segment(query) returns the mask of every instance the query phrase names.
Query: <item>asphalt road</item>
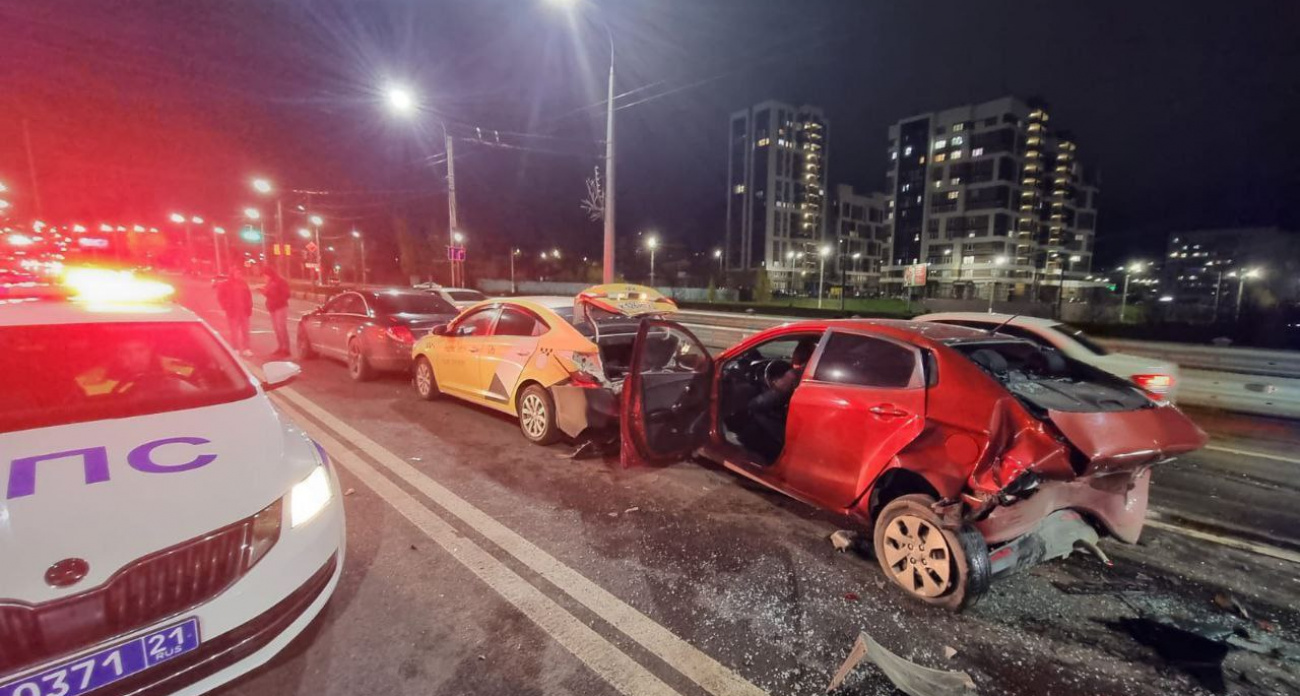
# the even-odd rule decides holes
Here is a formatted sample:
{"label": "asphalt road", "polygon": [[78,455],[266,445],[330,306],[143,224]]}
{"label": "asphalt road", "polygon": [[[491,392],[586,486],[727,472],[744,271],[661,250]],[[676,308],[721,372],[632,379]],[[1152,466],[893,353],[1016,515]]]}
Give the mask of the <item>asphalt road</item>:
{"label": "asphalt road", "polygon": [[[421,402],[401,375],[353,384],[342,365],[322,360],[304,363],[304,375],[277,395],[277,404],[321,441],[341,467],[349,527],[348,554],[341,586],[320,619],[271,664],[221,691],[225,694],[821,694],[860,630],[903,657],[929,667],[968,671],[981,694],[1201,694],[1196,681],[1109,623],[1138,614],[1239,630],[1265,652],[1234,648],[1224,664],[1233,693],[1300,693],[1300,584],[1293,550],[1300,535],[1295,459],[1300,430],[1291,425],[1197,413],[1216,436],[1209,449],[1157,470],[1152,499],[1158,516],[1137,547],[1104,541],[1115,567],[1077,556],[1001,580],[983,602],[960,616],[920,607],[886,585],[873,560],[861,554],[835,552],[825,538],[843,522],[751,485],[716,467],[693,461],[647,470],[622,470],[614,460],[569,460],[570,446],[529,446],[509,418],[454,401]],[[864,663],[847,681],[843,694],[896,694],[879,669]],[[180,298],[219,328],[223,326],[208,288],[186,284]],[[265,312],[254,314],[254,347],[264,356],[273,346]],[[1215,606],[1216,593],[1239,600],[1251,620]]]}

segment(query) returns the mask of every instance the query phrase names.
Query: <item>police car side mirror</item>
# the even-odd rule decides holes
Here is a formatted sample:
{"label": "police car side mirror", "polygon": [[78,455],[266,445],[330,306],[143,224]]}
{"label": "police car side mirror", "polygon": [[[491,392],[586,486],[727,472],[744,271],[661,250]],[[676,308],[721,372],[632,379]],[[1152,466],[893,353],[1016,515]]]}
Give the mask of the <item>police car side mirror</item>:
{"label": "police car side mirror", "polygon": [[262,367],[263,376],[262,387],[264,391],[270,391],[287,385],[301,374],[301,368],[297,363],[285,361],[266,362]]}

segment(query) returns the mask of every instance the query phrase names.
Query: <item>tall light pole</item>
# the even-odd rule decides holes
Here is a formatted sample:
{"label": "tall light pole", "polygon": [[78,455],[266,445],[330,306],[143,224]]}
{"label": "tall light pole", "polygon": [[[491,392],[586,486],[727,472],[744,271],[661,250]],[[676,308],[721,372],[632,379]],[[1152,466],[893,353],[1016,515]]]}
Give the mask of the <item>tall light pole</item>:
{"label": "tall light pole", "polygon": [[825,262],[831,251],[830,247],[824,245],[818,249],[819,261],[819,278],[817,296],[817,306],[819,309],[822,307],[824,290],[824,276]]}
{"label": "tall light pole", "polygon": [[1126,323],[1126,311],[1129,286],[1131,275],[1139,273],[1143,270],[1143,264],[1140,262],[1136,262],[1122,268],[1124,271],[1124,278],[1122,294],[1120,318],[1120,323]]}
{"label": "tall light pole", "polygon": [[655,253],[658,245],[657,236],[651,235],[647,240],[646,244],[650,252],[650,284],[652,288],[655,283]]}
{"label": "tall light pole", "polygon": [[321,246],[321,242],[320,229],[323,224],[323,220],[321,216],[313,214],[309,216],[309,221],[312,225],[314,229],[314,242],[316,247],[317,273],[317,284],[321,286],[325,285],[323,250]]}
{"label": "tall light pole", "polygon": [[510,289],[511,295],[515,295],[517,292],[515,276],[515,258],[521,254],[521,250],[518,248],[512,248],[510,256]]}
{"label": "tall light pole", "polygon": [[1008,262],[1008,257],[999,255],[992,260],[993,268],[990,269],[990,276],[991,280],[988,307],[988,312],[993,313],[994,299],[996,295],[998,278],[996,269],[1003,266]]}
{"label": "tall light pole", "polygon": [[724,261],[723,256],[723,251],[720,249],[715,249],[713,252],[713,257],[718,261],[718,266],[719,276],[724,275],[724,270],[723,265]]}
{"label": "tall light pole", "polygon": [[1229,277],[1237,276],[1239,283],[1235,305],[1234,322],[1239,322],[1244,292],[1244,284],[1248,278],[1256,278],[1262,275],[1261,270],[1257,268],[1243,270],[1239,272],[1230,273]]}
{"label": "tall light pole", "polygon": [[360,254],[360,281],[362,285],[366,285],[367,277],[365,257],[365,242],[360,231],[354,229],[351,233],[352,238],[356,241]]}
{"label": "tall light pole", "polygon": [[[603,260],[603,282],[607,284],[614,282],[615,272],[615,173],[616,169],[615,150],[615,46],[612,32],[607,22],[598,18],[599,23],[605,31],[609,45],[609,62],[606,109],[606,130],[605,173],[603,217],[604,229]],[[571,9],[584,0],[549,0],[551,4]]]}
{"label": "tall light pole", "polygon": [[1070,264],[1080,262],[1083,258],[1078,255],[1072,255],[1067,257],[1062,261],[1058,270],[1060,274],[1058,288],[1058,292],[1056,312],[1056,317],[1059,321],[1062,317],[1065,275],[1070,266],[1065,265],[1067,260]]}
{"label": "tall light pole", "polygon": [[[284,233],[283,221],[282,198],[276,194],[275,198],[276,210],[276,243],[287,246],[286,239]],[[274,192],[274,188],[270,181],[264,178],[254,178],[251,183],[254,190],[262,195],[269,195]],[[282,260],[276,262],[283,274],[288,271],[287,258],[287,249]],[[267,244],[263,233],[263,254],[266,255]]]}
{"label": "tall light pole", "polygon": [[213,239],[214,255],[216,262],[216,275],[223,275],[222,252],[220,246],[220,240],[225,236],[225,229],[219,226],[213,226]]}
{"label": "tall light pole", "polygon": [[193,249],[191,224],[202,224],[204,221],[202,217],[196,216],[187,216],[180,213],[171,213],[170,220],[174,223],[182,225],[185,236],[186,254],[187,255],[186,266],[188,269],[193,270],[195,253]]}

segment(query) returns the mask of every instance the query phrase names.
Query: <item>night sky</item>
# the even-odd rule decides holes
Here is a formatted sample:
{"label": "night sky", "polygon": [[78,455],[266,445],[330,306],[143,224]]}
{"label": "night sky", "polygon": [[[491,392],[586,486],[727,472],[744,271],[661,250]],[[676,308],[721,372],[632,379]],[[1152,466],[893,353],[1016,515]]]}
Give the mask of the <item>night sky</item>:
{"label": "night sky", "polygon": [[[594,255],[601,232],[578,207],[601,150],[604,78],[608,55],[603,30],[586,13],[576,19],[538,0],[306,1],[270,0],[0,0],[0,181],[10,186],[19,217],[34,215],[21,127],[27,119],[46,219],[92,223],[104,220],[160,224],[173,209],[227,221],[258,200],[247,184],[256,173],[283,187],[333,192],[316,200],[337,226],[359,225],[385,233],[389,209],[404,210],[434,234],[446,233],[441,168],[425,161],[442,153],[440,118],[460,137],[484,136],[500,145],[456,144],[462,227],[485,244],[555,245]],[[1098,251],[1103,260],[1161,248],[1165,233],[1178,229],[1246,224],[1300,225],[1294,200],[1300,179],[1300,2],[839,2],[743,0],[589,0],[607,20],[617,43],[619,103],[619,237],[651,229],[687,249],[716,246],[725,214],[727,114],[766,98],[824,106],[830,119],[830,180],[869,190],[884,186],[886,126],[907,115],[1013,94],[1046,99],[1054,125],[1074,132],[1083,162],[1100,167],[1102,182]],[[397,120],[385,111],[380,88],[391,79],[407,83],[420,93],[424,109],[417,122]]]}

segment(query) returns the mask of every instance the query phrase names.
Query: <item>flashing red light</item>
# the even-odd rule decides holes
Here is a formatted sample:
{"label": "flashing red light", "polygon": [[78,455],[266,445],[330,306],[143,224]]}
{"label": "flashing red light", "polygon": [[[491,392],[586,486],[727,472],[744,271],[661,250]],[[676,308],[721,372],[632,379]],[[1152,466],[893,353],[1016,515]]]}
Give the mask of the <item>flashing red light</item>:
{"label": "flashing red light", "polygon": [[72,268],[66,270],[63,277],[63,285],[70,289],[77,299],[100,303],[128,303],[160,301],[174,294],[174,288],[166,283],[136,277],[132,272],[92,268]]}

